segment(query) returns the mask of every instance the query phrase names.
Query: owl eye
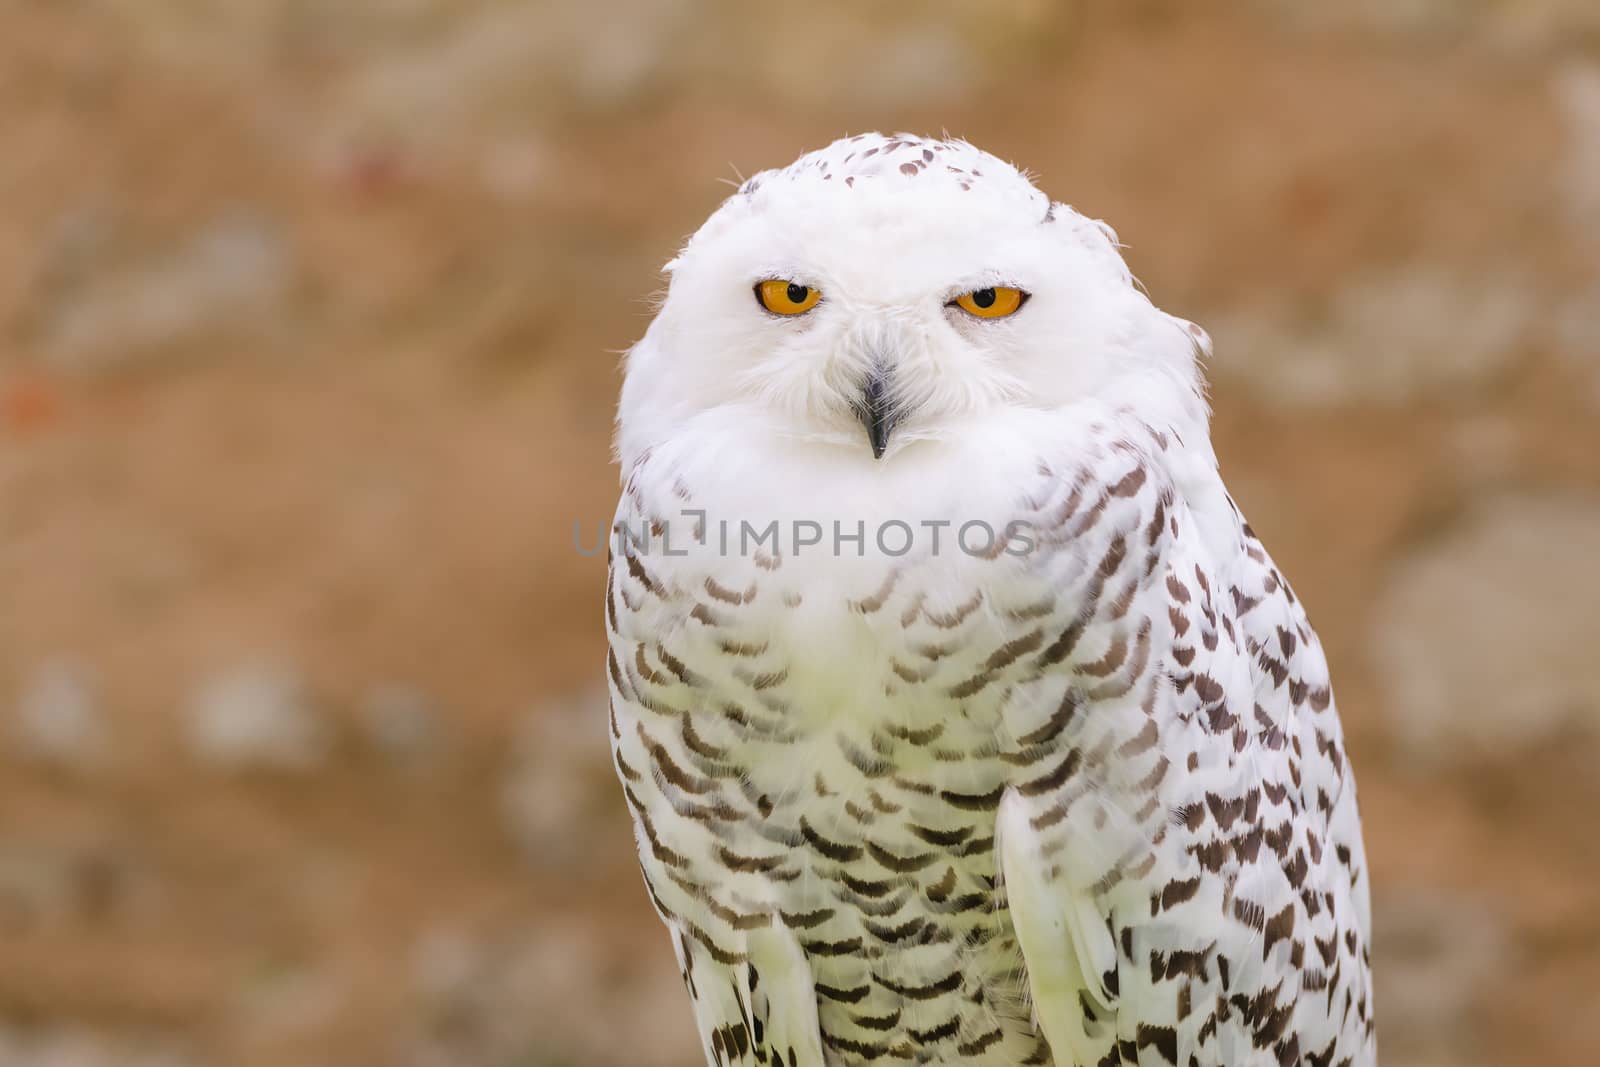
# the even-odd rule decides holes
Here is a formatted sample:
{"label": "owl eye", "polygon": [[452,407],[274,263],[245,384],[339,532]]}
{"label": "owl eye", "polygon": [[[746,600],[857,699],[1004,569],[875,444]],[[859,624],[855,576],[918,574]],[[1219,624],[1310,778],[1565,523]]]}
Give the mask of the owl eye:
{"label": "owl eye", "polygon": [[960,295],[948,306],[955,306],[975,317],[986,319],[995,319],[1007,317],[1018,311],[1029,295],[1014,287],[996,286],[976,290]]}
{"label": "owl eye", "polygon": [[761,305],[768,311],[779,315],[790,316],[800,315],[814,307],[821,300],[821,293],[819,289],[802,285],[783,279],[770,279],[758,283],[755,287],[755,294]]}

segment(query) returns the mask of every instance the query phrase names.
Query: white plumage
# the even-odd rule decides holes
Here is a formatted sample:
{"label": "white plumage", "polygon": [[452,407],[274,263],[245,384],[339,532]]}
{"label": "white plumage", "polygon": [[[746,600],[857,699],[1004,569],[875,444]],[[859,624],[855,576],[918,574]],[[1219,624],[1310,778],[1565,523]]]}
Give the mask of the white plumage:
{"label": "white plumage", "polygon": [[651,897],[671,933],[712,1064],[1373,1064],[1367,883],[1354,790],[1320,648],[1300,606],[1224,490],[1209,441],[1197,359],[1208,343],[1199,328],[1160,312],[1135,287],[1108,228],[1050,200],[1012,167],[963,143],[870,135],[845,140],[745,182],[674,259],[666,303],[629,358],[616,439],[625,479],[607,594],[613,744]]}

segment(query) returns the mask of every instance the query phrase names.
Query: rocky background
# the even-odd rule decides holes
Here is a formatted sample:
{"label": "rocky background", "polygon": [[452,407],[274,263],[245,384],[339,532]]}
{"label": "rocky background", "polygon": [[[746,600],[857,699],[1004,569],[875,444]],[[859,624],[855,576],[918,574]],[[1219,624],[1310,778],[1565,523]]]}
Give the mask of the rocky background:
{"label": "rocky background", "polygon": [[1381,1047],[1390,1067],[1600,1063],[1600,63],[1600,6],[1589,0],[1107,0],[765,5],[706,0],[668,2],[0,0],[0,1067],[577,1067],[688,1067],[699,1062],[667,943],[645,901],[604,751],[600,561],[574,555],[571,522],[608,519],[617,481],[606,451],[619,352],[644,330],[659,265],[728,190],[722,183],[860,129],[951,130],[1035,170],[1047,191],[1117,225],[1136,271],[1162,305],[1211,328],[1217,444],[1236,494],[1309,605],[1329,651],[1359,771],[1375,889]]}

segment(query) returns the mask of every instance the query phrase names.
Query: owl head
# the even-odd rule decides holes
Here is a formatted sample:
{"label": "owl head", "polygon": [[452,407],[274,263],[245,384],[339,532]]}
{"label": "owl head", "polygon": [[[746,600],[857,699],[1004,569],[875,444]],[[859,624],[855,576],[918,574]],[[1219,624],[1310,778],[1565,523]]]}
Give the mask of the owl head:
{"label": "owl head", "polygon": [[897,455],[1021,413],[1055,412],[1084,399],[1130,405],[1175,422],[1204,417],[1195,355],[1207,344],[1198,328],[1160,312],[1137,288],[1109,227],[1050,200],[1019,169],[962,141],[866,134],[838,141],[783,168],[757,173],[724,202],[668,265],[668,293],[645,337],[629,354],[619,417],[618,449],[623,463],[692,424],[736,425],[778,447],[845,450],[867,465],[894,464]]}

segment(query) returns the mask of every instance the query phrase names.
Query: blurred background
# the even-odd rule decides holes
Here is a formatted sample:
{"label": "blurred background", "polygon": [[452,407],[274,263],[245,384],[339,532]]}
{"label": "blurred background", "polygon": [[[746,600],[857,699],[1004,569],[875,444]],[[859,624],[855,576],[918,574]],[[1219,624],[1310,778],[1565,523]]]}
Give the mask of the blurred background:
{"label": "blurred background", "polygon": [[1049,193],[1115,225],[1156,301],[1212,330],[1216,442],[1233,491],[1308,604],[1328,649],[1359,775],[1375,891],[1381,1049],[1390,1067],[1600,1063],[1600,61],[1600,7],[1591,0],[1112,0],[753,5],[725,0],[589,3],[448,0],[0,0],[0,1065],[38,1067],[578,1067],[691,1067],[700,1062],[667,942],[645,900],[604,745],[600,560],[574,554],[572,520],[607,521],[618,481],[607,448],[620,352],[643,332],[662,265],[734,179],[862,129],[951,131],[1034,170]]}

